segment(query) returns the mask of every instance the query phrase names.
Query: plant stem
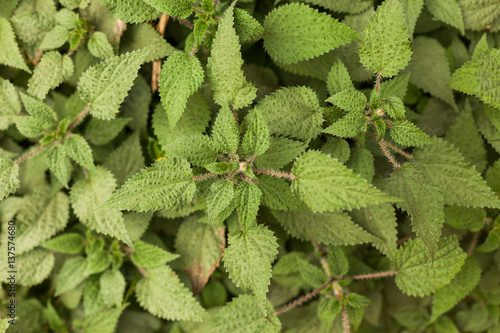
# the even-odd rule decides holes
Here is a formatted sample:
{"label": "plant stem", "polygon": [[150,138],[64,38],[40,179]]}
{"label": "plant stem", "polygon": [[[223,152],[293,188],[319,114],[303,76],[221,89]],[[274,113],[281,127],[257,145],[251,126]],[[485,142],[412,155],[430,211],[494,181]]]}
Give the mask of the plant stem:
{"label": "plant stem", "polygon": [[194,29],[194,24],[193,24],[188,21],[184,19],[175,18],[175,20],[176,20],[180,23],[192,29]]}
{"label": "plant stem", "polygon": [[[380,140],[385,142],[383,143],[389,148],[409,159],[413,159],[413,155],[406,152],[398,148],[386,141],[384,140]],[[366,134],[371,137],[375,139],[376,139],[376,136],[368,132]]]}
{"label": "plant stem", "polygon": [[274,312],[273,315],[278,315],[288,311],[308,301],[316,296],[323,290],[329,286],[334,279],[331,277],[327,282],[318,288],[307,294],[295,300],[287,305],[283,307],[282,307]]}
{"label": "plant stem", "polygon": [[81,121],[88,113],[90,110],[91,103],[89,102],[87,105],[78,115],[68,126],[66,131],[69,132],[73,127],[77,125],[77,123]]}
{"label": "plant stem", "polygon": [[218,5],[219,4],[219,0],[215,0],[214,3],[214,7],[215,9]]}
{"label": "plant stem", "polygon": [[291,179],[289,180],[293,180],[297,178],[295,175],[281,172],[269,170],[264,170],[253,168],[252,167],[252,171],[255,172],[263,174],[266,174],[277,177]]}
{"label": "plant stem", "polygon": [[208,173],[203,175],[197,176],[192,178],[193,181],[198,181],[213,177],[216,177],[217,175],[218,174]]}
{"label": "plant stem", "polygon": [[43,145],[41,146],[27,154],[20,157],[13,161],[13,165],[21,163],[35,155],[36,155],[49,146],[50,145]]}
{"label": "plant stem", "polygon": [[122,303],[122,307],[124,305],[133,292],[135,288],[135,286],[137,282],[140,275],[141,274],[137,273],[134,278],[129,288],[128,289],[126,294]]}
{"label": "plant stem", "polygon": [[381,81],[381,71],[379,70],[377,74],[376,82],[375,87],[377,95],[379,94],[379,90]]}
{"label": "plant stem", "polygon": [[365,279],[378,278],[392,276],[396,275],[399,272],[395,271],[385,271],[387,272],[382,272],[366,274],[362,275],[353,276],[352,279],[353,280],[360,280]]}
{"label": "plant stem", "polygon": [[347,312],[346,306],[342,305],[342,311],[343,323],[344,333],[350,333],[350,327],[349,320]]}
{"label": "plant stem", "polygon": [[467,252],[468,257],[469,256],[473,255],[471,254],[473,253],[478,241],[480,233],[480,231],[478,231],[474,233],[473,238]]}
{"label": "plant stem", "polygon": [[[151,76],[152,91],[153,93],[159,89],[159,78],[161,70],[161,65],[162,63],[161,59],[158,59],[153,62],[152,77]],[[156,28],[157,32],[163,37],[164,37],[165,29],[169,19],[169,15],[163,13]]]}
{"label": "plant stem", "polygon": [[382,140],[381,139],[378,143],[382,150],[384,154],[388,159],[390,161],[394,168],[401,168],[401,166],[395,159],[392,155],[387,149],[386,144],[386,142]]}

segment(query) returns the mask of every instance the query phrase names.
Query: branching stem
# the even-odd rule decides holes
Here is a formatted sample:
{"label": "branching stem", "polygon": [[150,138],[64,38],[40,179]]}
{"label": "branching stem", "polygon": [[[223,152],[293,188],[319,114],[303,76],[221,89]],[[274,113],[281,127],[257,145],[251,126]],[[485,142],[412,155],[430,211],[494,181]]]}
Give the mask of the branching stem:
{"label": "branching stem", "polygon": [[385,271],[387,272],[382,272],[366,274],[353,276],[352,279],[353,280],[361,280],[365,279],[378,278],[392,276],[396,275],[399,272],[395,271]]}
{"label": "branching stem", "polygon": [[384,154],[388,159],[390,161],[394,168],[401,168],[401,166],[392,155],[388,150],[386,146],[386,142],[384,140],[380,140],[378,143],[382,150]]}
{"label": "branching stem", "polygon": [[252,171],[257,173],[266,174],[277,177],[291,179],[289,180],[293,180],[297,178],[295,175],[281,172],[269,170],[264,170],[253,168],[252,167]]}
{"label": "branching stem", "polygon": [[67,128],[67,132],[68,132],[75,126],[87,115],[90,110],[91,103],[89,102],[87,105],[78,115],[68,126]]}
{"label": "branching stem", "polygon": [[20,157],[13,161],[13,165],[21,163],[30,158],[36,155],[49,146],[50,145],[43,145],[41,146],[27,154]]}
{"label": "branching stem", "polygon": [[[388,142],[384,140],[380,140],[383,141],[386,146],[387,147],[396,152],[400,154],[409,159],[413,159],[413,155],[406,152],[396,147]],[[375,139],[377,139],[377,137],[372,134],[368,132],[366,134],[371,137]]]}

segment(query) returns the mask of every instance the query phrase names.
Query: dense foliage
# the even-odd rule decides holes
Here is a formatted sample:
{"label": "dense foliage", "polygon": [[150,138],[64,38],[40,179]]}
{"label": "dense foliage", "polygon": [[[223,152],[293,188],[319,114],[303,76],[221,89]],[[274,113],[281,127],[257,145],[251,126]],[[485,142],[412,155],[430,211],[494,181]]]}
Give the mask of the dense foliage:
{"label": "dense foliage", "polygon": [[[0,330],[10,332],[186,332],[500,332],[500,0],[109,0],[0,0],[0,189],[1,253]],[[15,320],[9,314],[15,286]]]}

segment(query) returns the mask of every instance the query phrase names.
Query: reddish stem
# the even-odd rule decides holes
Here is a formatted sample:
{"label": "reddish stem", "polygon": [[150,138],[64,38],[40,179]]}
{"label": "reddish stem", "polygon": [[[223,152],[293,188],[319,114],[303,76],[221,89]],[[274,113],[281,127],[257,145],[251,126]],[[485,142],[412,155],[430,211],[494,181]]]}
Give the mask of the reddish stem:
{"label": "reddish stem", "polygon": [[395,271],[385,271],[387,272],[382,272],[366,274],[362,275],[353,276],[352,279],[353,280],[360,280],[365,279],[378,278],[392,276],[396,275],[399,272]]}
{"label": "reddish stem", "polygon": [[252,171],[255,172],[263,174],[267,174],[273,176],[282,178],[286,178],[292,180],[296,179],[297,178],[295,175],[286,173],[269,170],[264,170],[253,168],[252,167]]}

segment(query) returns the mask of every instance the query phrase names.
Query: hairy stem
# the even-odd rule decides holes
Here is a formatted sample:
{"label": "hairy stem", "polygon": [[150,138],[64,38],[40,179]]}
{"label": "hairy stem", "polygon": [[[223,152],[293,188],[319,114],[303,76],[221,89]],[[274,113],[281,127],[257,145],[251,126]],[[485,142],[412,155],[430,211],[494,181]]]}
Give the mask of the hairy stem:
{"label": "hairy stem", "polygon": [[379,70],[377,74],[376,82],[375,87],[377,95],[379,94],[379,90],[381,81],[381,71]]}
{"label": "hairy stem", "polygon": [[399,272],[395,271],[385,271],[387,272],[369,273],[371,274],[357,275],[352,277],[352,280],[361,280],[365,279],[378,278],[392,276],[396,275]]}
{"label": "hairy stem", "polygon": [[401,168],[401,166],[392,155],[388,150],[386,146],[386,142],[384,140],[380,140],[378,143],[382,150],[384,154],[388,159],[390,161],[394,168]]}
{"label": "hairy stem", "polygon": [[350,333],[350,325],[348,316],[346,306],[342,305],[342,311],[343,323],[344,333]]}
{"label": "hairy stem", "polygon": [[332,276],[327,282],[318,288],[307,294],[295,300],[287,305],[282,307],[274,312],[273,315],[278,315],[288,311],[308,301],[316,296],[323,290],[329,286],[333,280]]}
{"label": "hairy stem", "polygon": [[192,29],[194,29],[194,24],[193,24],[188,21],[184,19],[177,18],[173,18],[176,20],[180,23]]}
{"label": "hairy stem", "polygon": [[281,172],[269,170],[264,170],[253,168],[252,167],[252,171],[255,172],[263,174],[266,174],[277,177],[291,179],[289,180],[293,180],[297,178],[295,175]]}
{"label": "hairy stem", "polygon": [[87,105],[78,115],[68,126],[66,131],[68,132],[75,126],[87,115],[90,110],[91,103],[89,102]]}
{"label": "hairy stem", "polygon": [[217,175],[218,174],[208,173],[203,175],[197,176],[192,178],[193,181],[198,181],[213,177],[216,177]]}
{"label": "hairy stem", "polygon": [[19,164],[32,157],[36,155],[49,146],[50,144],[48,145],[44,145],[40,146],[36,149],[27,154],[24,155],[14,160],[13,162],[14,166],[15,164]]}
{"label": "hairy stem", "polygon": [[[409,159],[413,159],[413,155],[406,152],[396,147],[388,142],[384,140],[380,140],[385,142],[383,143],[390,149],[400,154]],[[372,134],[368,132],[366,134],[371,137],[375,139],[378,138]]]}

